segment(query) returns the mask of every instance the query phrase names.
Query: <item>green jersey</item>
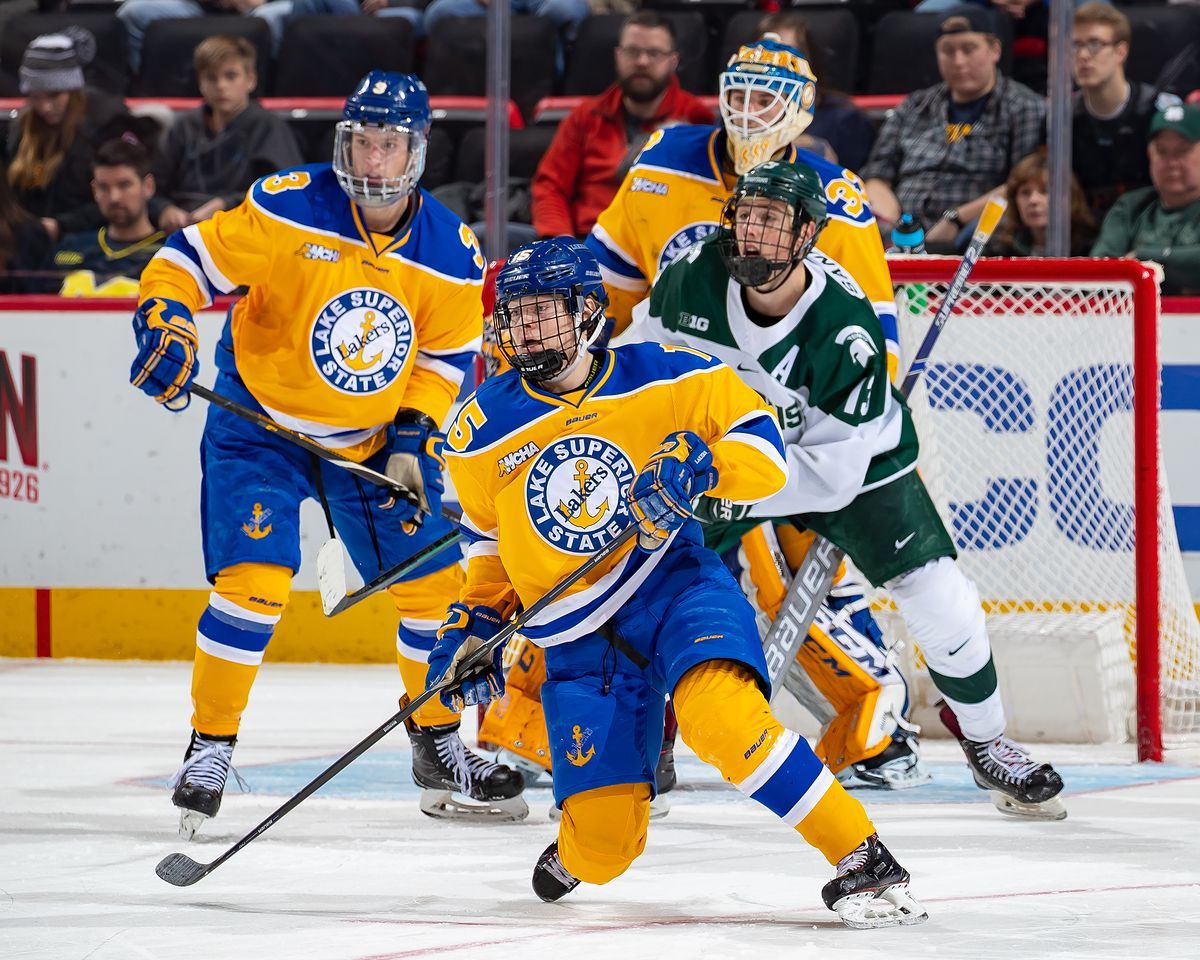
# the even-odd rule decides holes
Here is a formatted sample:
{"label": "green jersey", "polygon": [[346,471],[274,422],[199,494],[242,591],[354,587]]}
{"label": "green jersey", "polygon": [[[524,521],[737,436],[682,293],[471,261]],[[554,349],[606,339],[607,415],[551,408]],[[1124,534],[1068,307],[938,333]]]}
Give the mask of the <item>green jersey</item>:
{"label": "green jersey", "polygon": [[785,440],[790,479],[783,491],[753,507],[751,516],[776,517],[837,511],[860,495],[914,470],[919,449],[908,407],[889,381],[885,337],[873,308],[853,279],[837,263],[815,250],[802,262],[810,280],[797,304],[782,318],[766,324],[755,321],[747,309],[742,287],[730,278],[712,237],[693,246],[659,275],[648,298],[634,312],[634,322],[621,341],[650,340],[694,348],[716,356],[731,367],[775,409]]}

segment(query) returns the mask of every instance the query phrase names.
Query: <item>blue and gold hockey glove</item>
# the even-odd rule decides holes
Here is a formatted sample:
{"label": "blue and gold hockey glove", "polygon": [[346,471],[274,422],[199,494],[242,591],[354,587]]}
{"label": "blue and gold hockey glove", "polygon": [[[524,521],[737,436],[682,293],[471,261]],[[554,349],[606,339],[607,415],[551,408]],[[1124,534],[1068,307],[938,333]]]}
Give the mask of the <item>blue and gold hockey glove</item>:
{"label": "blue and gold hockey glove", "polygon": [[198,371],[198,335],[190,309],[181,302],[163,298],[152,298],[141,303],[134,314],[132,324],[138,347],[137,355],[131,367],[130,382],[173,412],[183,411],[191,401],[188,390]]}
{"label": "blue and gold hockey glove", "polygon": [[673,532],[693,516],[692,498],[714,487],[718,479],[711,452],[704,440],[691,431],[680,431],[669,436],[652,456],[632,484],[629,495],[630,507],[639,529],[638,542],[642,549],[648,552],[661,548]]}
{"label": "blue and gold hockey glove", "polygon": [[[470,608],[459,602],[449,605],[447,616],[437,633],[438,638],[429,656],[426,688],[435,684],[445,675],[455,676],[465,660],[501,629],[503,622],[501,615],[491,607],[480,605]],[[503,644],[493,654],[457,680],[460,682],[440,692],[440,700],[449,709],[460,712],[468,705],[484,704],[503,695],[505,688],[502,667]]]}
{"label": "blue and gold hockey glove", "polygon": [[425,515],[440,511],[442,495],[445,489],[443,474],[445,461],[441,451],[445,438],[431,417],[417,410],[405,408],[399,411],[388,431],[385,449],[387,456],[383,471],[389,478],[405,486],[413,493],[415,500],[398,499],[385,492],[380,493],[379,506],[384,510],[394,510],[397,518],[419,527]]}

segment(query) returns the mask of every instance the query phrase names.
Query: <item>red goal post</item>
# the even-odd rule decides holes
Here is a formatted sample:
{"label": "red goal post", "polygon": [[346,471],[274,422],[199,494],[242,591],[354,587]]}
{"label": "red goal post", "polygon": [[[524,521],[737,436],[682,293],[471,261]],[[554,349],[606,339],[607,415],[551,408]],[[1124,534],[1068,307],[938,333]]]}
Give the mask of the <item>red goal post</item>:
{"label": "red goal post", "polygon": [[[1200,743],[1200,631],[1185,580],[1166,487],[1159,433],[1160,374],[1158,269],[1130,259],[980,259],[931,357],[929,367],[911,402],[922,443],[921,471],[959,547],[962,565],[977,583],[990,615],[1031,614],[1043,635],[1063,624],[1102,619],[1110,636],[1122,636],[1136,665],[1136,735],[1139,759],[1161,760],[1163,747]],[[889,261],[897,297],[902,361],[921,339],[959,262],[955,257],[901,257]]]}

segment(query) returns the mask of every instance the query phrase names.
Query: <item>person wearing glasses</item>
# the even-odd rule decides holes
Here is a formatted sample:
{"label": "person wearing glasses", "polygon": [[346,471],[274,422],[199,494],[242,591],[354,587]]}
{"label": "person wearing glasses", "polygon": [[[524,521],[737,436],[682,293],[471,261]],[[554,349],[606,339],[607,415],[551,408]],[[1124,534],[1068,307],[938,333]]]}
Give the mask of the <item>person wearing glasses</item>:
{"label": "person wearing glasses", "polygon": [[1072,164],[1096,221],[1101,220],[1118,198],[1129,191],[1151,185],[1147,149],[1150,123],[1156,112],[1179,102],[1178,98],[1146,83],[1126,79],[1125,64],[1130,52],[1131,28],[1126,15],[1106,2],[1089,2],[1075,9],[1072,36],[1074,78],[1079,88],[1073,102]]}
{"label": "person wearing glasses", "polygon": [[682,89],[676,75],[679,59],[673,23],[656,10],[637,10],[624,21],[614,53],[615,80],[603,93],[583,100],[562,122],[539,164],[532,183],[532,211],[534,228],[539,237],[586,236],[600,213],[610,204],[626,172],[650,135],[661,127],[678,123],[712,124],[713,112],[696,97]]}

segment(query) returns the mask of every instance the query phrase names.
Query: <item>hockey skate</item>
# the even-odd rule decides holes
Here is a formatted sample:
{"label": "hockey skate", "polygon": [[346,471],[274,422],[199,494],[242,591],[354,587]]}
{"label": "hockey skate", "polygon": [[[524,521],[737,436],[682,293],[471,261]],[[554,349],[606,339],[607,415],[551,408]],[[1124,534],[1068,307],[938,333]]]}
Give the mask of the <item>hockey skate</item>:
{"label": "hockey skate", "polygon": [[897,736],[880,754],[850,766],[838,772],[837,777],[848,788],[862,785],[891,790],[907,789],[931,782],[932,778],[919,753],[919,744],[915,736]]}
{"label": "hockey skate", "polygon": [[837,913],[842,922],[851,928],[862,929],[920,923],[928,919],[927,910],[909,894],[910,874],[894,858],[876,835],[872,835],[838,863],[836,876],[822,888],[822,899],[827,907]]}
{"label": "hockey skate", "polygon": [[412,745],[412,774],[414,782],[423,789],[419,803],[421,811],[431,817],[442,819],[485,819],[500,822],[520,821],[528,817],[529,809],[521,794],[525,785],[522,773],[507,766],[492,762],[468,750],[459,736],[459,723],[420,728],[411,718],[404,722]]}
{"label": "hockey skate", "polygon": [[[204,821],[215,816],[219,810],[227,777],[232,768],[231,759],[237,736],[205,736],[193,730],[183,763],[168,785],[174,788],[172,803],[180,809],[179,836],[185,840],[192,840]],[[237,782],[243,791],[249,788],[238,772],[233,770]]]}
{"label": "hockey skate", "polygon": [[548,846],[539,858],[533,873],[532,884],[535,893],[543,902],[555,902],[576,888],[582,882],[570,874],[559,859],[557,840]]}
{"label": "hockey skate", "polygon": [[989,791],[993,803],[1001,813],[1018,818],[1041,820],[1061,820],[1066,818],[1067,811],[1059,795],[1063,788],[1063,781],[1051,765],[1034,761],[1024,749],[1003,735],[990,742],[973,741],[964,737],[956,717],[948,705],[943,704],[938,716],[959,741],[978,786]]}

